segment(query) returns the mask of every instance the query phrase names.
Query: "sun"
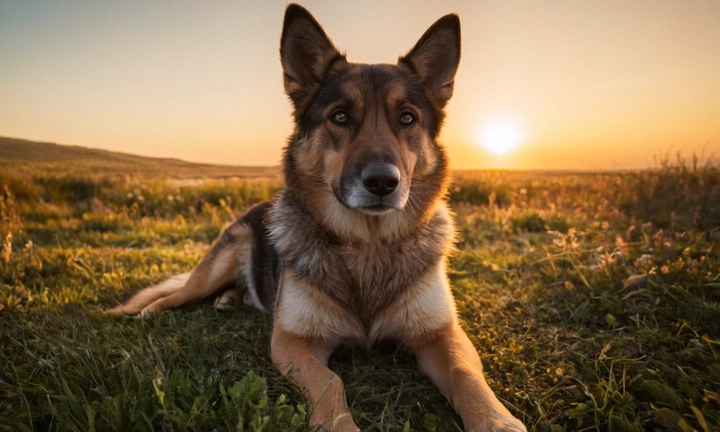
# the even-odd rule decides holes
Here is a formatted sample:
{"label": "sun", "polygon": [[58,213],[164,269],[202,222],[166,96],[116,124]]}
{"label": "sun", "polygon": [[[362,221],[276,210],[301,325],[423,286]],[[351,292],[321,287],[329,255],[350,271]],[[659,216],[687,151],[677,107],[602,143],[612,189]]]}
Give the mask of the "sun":
{"label": "sun", "polygon": [[517,129],[507,124],[493,124],[481,130],[479,137],[480,143],[484,148],[497,155],[503,155],[516,148],[519,144],[522,138]]}

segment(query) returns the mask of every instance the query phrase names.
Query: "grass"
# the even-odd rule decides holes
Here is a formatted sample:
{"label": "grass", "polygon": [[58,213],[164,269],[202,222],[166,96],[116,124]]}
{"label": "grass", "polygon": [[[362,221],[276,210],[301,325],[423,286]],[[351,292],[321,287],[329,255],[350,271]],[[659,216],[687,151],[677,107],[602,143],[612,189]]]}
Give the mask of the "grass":
{"label": "grass", "polygon": [[[450,276],[464,328],[480,352],[491,388],[532,431],[640,431],[644,430],[711,431],[720,429],[720,184],[720,170],[679,159],[650,170],[614,173],[564,173],[458,172],[450,197],[457,216],[460,242],[450,261]],[[227,222],[249,205],[272,197],[283,187],[277,177],[210,179],[200,167],[191,181],[159,175],[155,170],[133,173],[118,170],[81,174],[72,169],[46,170],[46,162],[4,164],[0,185],[0,430],[40,431],[49,430],[303,430],[308,409],[298,388],[274,370],[269,358],[270,317],[248,309],[220,314],[205,302],[147,320],[107,318],[100,312],[145,285],[192,268]],[[462,431],[462,424],[447,402],[417,370],[415,359],[391,346],[382,346],[369,352],[340,350],[331,360],[331,366],[344,380],[355,419],[363,430],[392,430]]]}

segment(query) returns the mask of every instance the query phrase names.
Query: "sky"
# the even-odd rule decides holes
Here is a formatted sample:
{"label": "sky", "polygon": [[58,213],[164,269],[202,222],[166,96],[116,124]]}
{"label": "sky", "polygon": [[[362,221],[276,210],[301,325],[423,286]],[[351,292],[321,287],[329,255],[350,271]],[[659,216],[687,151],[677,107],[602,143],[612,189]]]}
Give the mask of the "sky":
{"label": "sky", "polygon": [[[448,149],[453,169],[497,168],[553,170],[605,170],[653,167],[657,158],[676,154],[720,157],[720,0],[546,0],[344,1],[311,0],[303,2],[350,61],[365,63],[394,63],[399,55],[405,54],[435,20],[452,11],[460,16],[462,29],[462,57],[440,142]],[[172,157],[197,162],[239,165],[276,165],[292,128],[290,103],[284,93],[278,51],[285,1],[189,0],[58,1],[48,0],[0,0],[0,136],[70,144],[156,157]]]}

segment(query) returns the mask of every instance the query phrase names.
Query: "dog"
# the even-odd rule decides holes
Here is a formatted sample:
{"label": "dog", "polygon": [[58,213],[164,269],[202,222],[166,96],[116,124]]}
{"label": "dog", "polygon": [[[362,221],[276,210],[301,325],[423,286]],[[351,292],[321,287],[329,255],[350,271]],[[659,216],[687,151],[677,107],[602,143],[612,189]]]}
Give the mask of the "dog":
{"label": "dog", "polygon": [[446,198],[450,175],[445,149],[436,141],[443,123],[444,108],[453,93],[454,77],[460,61],[460,20],[455,14],[447,15],[435,22],[396,64],[354,64],[338,51],[315,18],[303,7],[291,4],[286,9],[280,47],[285,90],[293,106],[294,130],[283,152],[283,174],[286,188],[274,201],[258,204],[225,229],[199,264],[191,271],[139,292],[123,305],[107,310],[107,314],[155,314],[215,295],[219,310],[245,304],[274,314],[270,358],[281,373],[288,374],[303,388],[312,407],[308,427],[332,431],[358,431],[346,402],[342,380],[326,366],[331,353],[339,344],[366,347],[390,339],[415,354],[420,368],[455,407],[468,431],[525,431],[526,427],[503,406],[485,381],[478,352],[460,327],[445,270],[446,258],[453,247],[455,230]]}

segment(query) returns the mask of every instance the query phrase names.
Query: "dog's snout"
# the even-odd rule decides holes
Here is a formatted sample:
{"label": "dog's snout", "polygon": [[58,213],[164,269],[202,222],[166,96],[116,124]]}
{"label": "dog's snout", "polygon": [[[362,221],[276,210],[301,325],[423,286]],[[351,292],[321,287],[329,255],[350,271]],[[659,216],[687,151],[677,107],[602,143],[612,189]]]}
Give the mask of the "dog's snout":
{"label": "dog's snout", "polygon": [[361,179],[366,190],[377,196],[384,196],[393,192],[398,186],[400,179],[400,171],[396,166],[388,164],[371,164],[364,168],[361,173]]}

